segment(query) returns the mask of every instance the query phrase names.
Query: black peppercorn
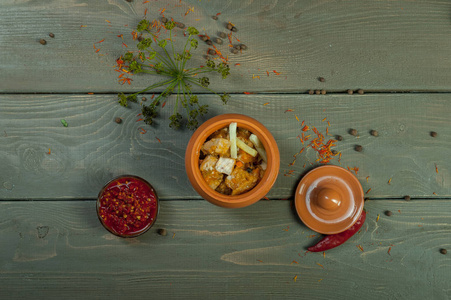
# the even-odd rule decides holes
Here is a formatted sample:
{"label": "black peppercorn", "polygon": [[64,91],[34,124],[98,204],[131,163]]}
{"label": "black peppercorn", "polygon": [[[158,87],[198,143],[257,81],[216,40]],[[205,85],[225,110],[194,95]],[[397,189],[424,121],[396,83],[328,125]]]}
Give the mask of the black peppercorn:
{"label": "black peppercorn", "polygon": [[326,90],[321,90],[321,94],[324,95],[326,94]]}
{"label": "black peppercorn", "polygon": [[144,102],[148,100],[147,99],[146,97],[142,97],[142,99],[140,99]]}
{"label": "black peppercorn", "polygon": [[405,202],[406,201],[410,201],[411,199],[411,197],[407,195],[405,196],[404,197]]}
{"label": "black peppercorn", "polygon": [[332,154],[335,155],[339,152],[336,150],[332,150]]}
{"label": "black peppercorn", "polygon": [[227,29],[232,30],[233,26],[232,24],[228,23],[226,26]]}
{"label": "black peppercorn", "polygon": [[159,229],[158,230],[158,234],[162,236],[166,236],[167,234],[167,230],[163,228]]}
{"label": "black peppercorn", "polygon": [[344,138],[340,135],[337,135],[336,138],[338,141],[342,141],[343,139]]}
{"label": "black peppercorn", "polygon": [[314,93],[314,90],[310,90],[307,92],[311,95],[315,94]]}
{"label": "black peppercorn", "polygon": [[393,213],[390,211],[385,211],[385,215],[388,216],[392,216]]}
{"label": "black peppercorn", "polygon": [[56,36],[52,33],[49,33],[49,37],[54,38]]}
{"label": "black peppercorn", "polygon": [[201,35],[201,40],[205,42],[208,40],[208,37],[204,35],[202,37]]}
{"label": "black peppercorn", "polygon": [[445,255],[446,253],[447,255],[447,250],[443,248],[441,250],[440,248],[440,253]]}
{"label": "black peppercorn", "polygon": [[232,47],[231,52],[234,54],[238,54],[239,52],[237,49],[233,48]]}
{"label": "black peppercorn", "polygon": [[364,90],[363,89],[359,89],[357,92],[359,93],[357,94],[363,95],[364,94]]}
{"label": "black peppercorn", "polygon": [[347,92],[350,96],[351,95],[353,94],[353,90],[349,89],[348,88]]}
{"label": "black peppercorn", "polygon": [[233,47],[237,50],[240,50],[241,48],[241,46],[240,45],[236,45]]}
{"label": "black peppercorn", "polygon": [[430,132],[431,137],[436,137],[437,136],[437,132],[433,131]]}
{"label": "black peppercorn", "polygon": [[161,20],[162,23],[167,23],[168,21],[169,20],[165,17],[162,17]]}
{"label": "black peppercorn", "polygon": [[321,93],[321,91],[320,90],[316,90],[315,93],[316,95],[320,95]]}
{"label": "black peppercorn", "polygon": [[321,82],[325,82],[325,78],[321,77],[320,77],[317,79]]}
{"label": "black peppercorn", "polygon": [[361,145],[356,145],[355,147],[355,151],[360,152],[364,149],[363,148]]}
{"label": "black peppercorn", "polygon": [[184,29],[185,28],[185,24],[184,23],[176,22],[176,26],[179,28]]}
{"label": "black peppercorn", "polygon": [[216,16],[212,16],[213,21],[214,20],[218,20],[218,17]]}
{"label": "black peppercorn", "polygon": [[378,137],[379,135],[377,130],[371,130],[370,133],[372,136]]}
{"label": "black peppercorn", "polygon": [[47,43],[45,39],[40,39],[39,43],[40,41],[40,44],[44,45],[48,44]]}
{"label": "black peppercorn", "polygon": [[247,168],[246,170],[248,173],[252,173],[253,170],[251,168]]}
{"label": "black peppercorn", "polygon": [[220,45],[223,44],[223,40],[219,38],[217,38],[216,37],[215,42]]}
{"label": "black peppercorn", "polygon": [[227,36],[227,34],[223,32],[219,32],[218,36],[222,38],[226,38]]}
{"label": "black peppercorn", "polygon": [[141,35],[138,37],[138,41],[140,42],[144,39]]}
{"label": "black peppercorn", "polygon": [[358,134],[357,130],[355,129],[350,129],[349,131],[349,135],[350,134],[354,136],[357,136]]}
{"label": "black peppercorn", "polygon": [[241,51],[242,50],[247,50],[248,48],[246,45],[242,44],[240,46]]}
{"label": "black peppercorn", "polygon": [[208,45],[212,45],[213,44],[211,40],[207,39],[206,42]]}
{"label": "black peppercorn", "polygon": [[236,32],[238,32],[238,29],[237,28],[233,26],[231,30],[231,31]]}
{"label": "black peppercorn", "polygon": [[212,49],[209,49],[208,52],[208,54],[212,55],[216,55],[216,51]]}
{"label": "black peppercorn", "polygon": [[122,123],[122,119],[119,117],[117,117],[113,120],[118,124]]}

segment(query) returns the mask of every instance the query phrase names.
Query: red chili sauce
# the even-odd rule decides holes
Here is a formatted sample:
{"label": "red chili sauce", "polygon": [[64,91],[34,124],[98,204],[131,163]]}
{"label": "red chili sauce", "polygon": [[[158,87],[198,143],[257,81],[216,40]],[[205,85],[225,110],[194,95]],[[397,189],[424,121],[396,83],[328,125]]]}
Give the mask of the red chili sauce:
{"label": "red chili sauce", "polygon": [[142,233],[152,225],[156,218],[158,208],[157,197],[152,187],[137,178],[131,177],[122,177],[111,182],[105,187],[99,199],[98,206],[98,210],[99,216],[106,227],[114,233],[124,236],[133,236]]}

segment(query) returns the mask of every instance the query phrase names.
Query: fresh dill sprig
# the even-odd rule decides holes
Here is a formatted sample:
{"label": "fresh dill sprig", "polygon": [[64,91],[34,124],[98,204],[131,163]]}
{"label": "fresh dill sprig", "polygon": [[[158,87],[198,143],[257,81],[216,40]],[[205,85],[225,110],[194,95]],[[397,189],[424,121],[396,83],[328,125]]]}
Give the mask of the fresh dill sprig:
{"label": "fresh dill sprig", "polygon": [[[138,92],[127,95],[119,92],[118,97],[120,105],[127,107],[130,102],[137,102],[137,95],[148,92],[156,88],[165,87],[164,91],[157,96],[151,103],[142,105],[142,113],[143,119],[146,124],[152,125],[157,116],[161,101],[172,94],[177,95],[173,113],[169,119],[171,128],[176,129],[181,128],[184,118],[178,109],[184,108],[186,116],[186,127],[193,130],[199,126],[198,118],[208,112],[208,105],[199,104],[198,96],[192,93],[192,86],[201,87],[219,96],[223,104],[227,103],[229,97],[227,93],[219,94],[209,88],[210,80],[205,74],[211,72],[219,72],[224,80],[230,73],[230,67],[224,62],[216,63],[209,59],[204,66],[187,68],[186,64],[192,57],[191,51],[197,48],[199,42],[194,38],[199,32],[195,27],[188,27],[186,31],[188,36],[182,52],[176,52],[173,40],[173,30],[176,26],[175,21],[169,21],[162,26],[169,32],[169,39],[160,38],[159,34],[155,32],[155,25],[158,21],[151,22],[143,18],[137,26],[136,31],[140,33],[137,45],[138,51],[134,52],[128,51],[117,60],[117,68],[128,74],[134,74],[143,73],[157,75],[164,77],[160,82],[153,84]],[[123,78],[121,82],[130,82],[130,78]]]}

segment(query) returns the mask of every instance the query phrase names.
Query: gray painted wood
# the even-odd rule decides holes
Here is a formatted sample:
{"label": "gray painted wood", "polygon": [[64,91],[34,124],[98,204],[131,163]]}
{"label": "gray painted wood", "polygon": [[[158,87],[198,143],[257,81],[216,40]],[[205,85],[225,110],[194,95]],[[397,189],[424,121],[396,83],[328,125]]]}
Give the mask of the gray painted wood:
{"label": "gray painted wood", "polygon": [[[127,90],[137,90],[158,79],[151,76],[137,77],[132,86],[122,86],[117,83],[117,73],[113,71],[114,60],[126,49],[117,35],[123,34],[125,44],[132,46],[130,31],[144,15],[145,8],[149,8],[147,16],[151,19],[160,17],[159,10],[166,9],[165,15],[196,27],[212,36],[224,28],[224,22],[230,21],[238,27],[237,37],[250,48],[241,55],[230,55],[232,75],[225,85],[220,81],[213,87],[233,92],[251,91],[266,92],[303,92],[309,89],[325,89],[331,92],[362,88],[367,90],[398,91],[417,90],[450,91],[451,74],[449,70],[451,41],[449,18],[450,2],[441,0],[421,1],[398,0],[394,1],[358,1],[329,1],[325,0],[281,1],[270,0],[254,1],[177,1],[144,1],[104,0],[28,1],[1,1],[0,6],[0,68],[0,93],[39,92],[105,92]],[[201,44],[195,58],[198,65],[208,46]],[[103,39],[103,43],[95,45],[102,50],[95,54],[94,44]],[[38,42],[41,38],[48,40],[45,47]],[[326,77],[326,82],[321,83],[316,79],[320,76]],[[211,16],[221,12],[217,22]],[[219,48],[227,54],[227,44]],[[191,6],[195,11],[184,15]],[[48,37],[49,32],[55,33],[55,38]],[[260,76],[260,79],[252,79],[253,75]],[[278,77],[272,70],[282,73]]]}
{"label": "gray painted wood", "polygon": [[[441,248],[451,248],[451,202],[446,200],[416,201],[370,200],[364,204],[369,214],[362,230],[345,244],[325,253],[305,253],[305,249],[320,239],[300,222],[291,209],[291,201],[261,201],[247,208],[233,210],[220,208],[203,201],[163,201],[157,222],[149,232],[135,239],[125,239],[114,237],[103,228],[97,219],[94,201],[44,201],[28,202],[0,201],[0,232],[3,240],[0,253],[0,296],[4,299],[12,297],[57,298],[79,299],[83,297],[99,299],[126,298],[189,299],[257,298],[363,299],[450,299],[450,256],[438,253]],[[163,237],[157,234],[158,228],[166,228],[168,235]],[[394,212],[390,218],[384,215],[386,209]]]}
{"label": "gray painted wood", "polygon": [[[0,160],[2,168],[0,175],[0,199],[34,199],[95,198],[102,185],[117,175],[134,174],[148,179],[158,191],[162,199],[199,199],[186,177],[184,162],[185,149],[191,134],[190,130],[175,131],[169,128],[167,119],[172,111],[171,102],[166,105],[155,129],[138,121],[139,105],[134,105],[131,109],[118,106],[115,95],[0,95]],[[301,134],[301,121],[305,120],[306,125],[317,127],[324,135],[330,121],[329,135],[341,134],[344,138],[335,148],[343,154],[339,163],[338,156],[330,163],[347,168],[359,167],[357,175],[365,192],[371,188],[368,197],[402,198],[405,194],[417,198],[451,197],[450,161],[451,137],[449,94],[387,94],[383,95],[327,95],[323,96],[295,95],[234,95],[228,105],[222,105],[219,99],[210,95],[200,96],[200,101],[210,105],[210,113],[207,118],[224,113],[244,113],[260,121],[271,131],[278,143],[281,155],[281,164],[279,178],[267,197],[274,198],[288,198],[293,196],[295,187],[303,174],[315,166],[316,154],[311,148],[298,156],[295,164],[291,166],[293,155],[299,152],[302,146],[297,136]],[[353,137],[347,133],[350,128],[358,129],[359,137]],[[368,132],[373,129],[378,130],[380,137],[373,137]],[[116,117],[123,117],[123,124],[117,124],[112,120]],[[356,144],[363,145],[363,152],[353,151]],[[429,135],[432,130],[439,134],[435,139]],[[69,126],[64,128],[60,119],[65,119]],[[141,135],[140,127],[148,131]]]}

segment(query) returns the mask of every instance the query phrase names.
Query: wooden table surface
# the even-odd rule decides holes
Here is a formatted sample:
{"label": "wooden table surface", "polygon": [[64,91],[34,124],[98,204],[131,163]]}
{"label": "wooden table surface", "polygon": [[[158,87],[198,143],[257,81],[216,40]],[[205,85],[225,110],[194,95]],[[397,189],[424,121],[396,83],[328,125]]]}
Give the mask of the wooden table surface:
{"label": "wooden table surface", "polygon": [[[451,256],[439,253],[442,248],[451,250],[451,68],[451,2],[444,0],[290,0],[228,1],[211,0],[169,1],[81,0],[5,0],[0,2],[0,193],[0,298],[73,299],[150,299],[233,299],[237,298],[266,299],[451,299]],[[241,54],[228,56],[232,74],[226,81],[212,75],[212,88],[231,93],[229,104],[223,106],[215,96],[196,89],[200,102],[209,104],[210,112],[203,120],[224,113],[244,113],[262,122],[273,134],[280,148],[281,167],[277,181],[265,199],[249,207],[234,210],[217,207],[202,199],[191,187],[184,169],[184,152],[192,131],[168,129],[171,102],[154,128],[136,121],[139,107],[124,108],[118,105],[116,93],[138,91],[159,79],[153,75],[136,78],[131,85],[120,85],[113,67],[117,57],[133,44],[130,32],[144,16],[145,10],[150,21],[164,14],[208,34],[224,30],[224,22],[233,22],[239,30],[235,36],[250,48]],[[364,203],[368,216],[362,231],[340,247],[323,253],[306,253],[306,248],[318,241],[319,235],[306,227],[293,211],[294,190],[303,174],[317,165],[314,151],[305,151],[292,166],[293,155],[300,151],[301,120],[323,132],[345,137],[335,148],[342,153],[341,160],[333,159],[330,164],[359,169],[357,176],[369,200]],[[95,202],[98,192],[106,181],[125,173],[138,175],[153,183],[162,201],[157,223],[149,232],[135,239],[121,239],[108,233],[97,219]],[[192,60],[199,65],[208,45],[201,43]],[[326,95],[308,95],[310,89],[327,91]],[[347,95],[347,90],[364,89],[364,94]],[[350,127],[359,130],[358,138],[347,134]],[[356,144],[363,145],[363,152],[353,151]],[[122,117],[123,124],[113,123],[114,117]],[[379,137],[370,136],[369,130],[378,130]],[[156,232],[161,228],[168,230],[165,237]],[[70,126],[63,127],[60,120],[65,119]],[[217,22],[210,17],[220,12]],[[394,213],[389,217],[383,213],[388,210]],[[148,132],[141,135],[140,126]]]}

